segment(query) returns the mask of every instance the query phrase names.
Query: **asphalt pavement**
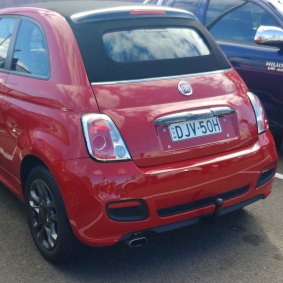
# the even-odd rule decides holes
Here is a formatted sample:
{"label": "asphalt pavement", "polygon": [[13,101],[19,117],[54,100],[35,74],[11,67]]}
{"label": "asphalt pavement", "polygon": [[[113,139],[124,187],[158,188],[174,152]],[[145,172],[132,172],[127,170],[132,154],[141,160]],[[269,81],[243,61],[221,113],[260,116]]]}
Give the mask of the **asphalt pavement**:
{"label": "asphalt pavement", "polygon": [[273,193],[265,200],[251,205],[240,211],[197,225],[164,234],[153,238],[143,247],[134,249],[130,248],[123,244],[108,248],[90,249],[85,256],[76,261],[59,266],[55,266],[45,261],[37,251],[33,243],[26,224],[25,206],[20,202],[4,187],[0,185],[0,282],[38,282],[61,282],[155,282],[216,282],[279,283],[283,283],[283,148],[279,153],[280,159],[278,171],[274,183]]}

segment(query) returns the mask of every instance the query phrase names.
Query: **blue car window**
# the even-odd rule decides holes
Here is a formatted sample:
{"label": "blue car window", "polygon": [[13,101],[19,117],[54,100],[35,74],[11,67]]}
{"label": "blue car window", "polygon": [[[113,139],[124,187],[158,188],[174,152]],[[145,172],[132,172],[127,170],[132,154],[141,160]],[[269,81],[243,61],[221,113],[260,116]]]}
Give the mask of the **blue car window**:
{"label": "blue car window", "polygon": [[0,69],[5,67],[5,63],[7,58],[8,51],[13,31],[16,23],[16,19],[11,17],[9,18],[8,16],[7,18],[3,17],[5,18],[0,18]]}
{"label": "blue car window", "polygon": [[228,12],[235,7],[240,6],[246,3],[246,1],[238,0],[225,0],[227,1],[219,0],[210,0],[209,2],[209,6],[207,11],[205,23],[206,26],[210,24],[211,22],[220,17],[226,12],[227,13]]}
{"label": "blue car window", "polygon": [[14,51],[13,55],[12,66],[12,70],[17,72],[24,73],[35,76],[44,77],[49,77],[49,60],[47,46],[44,33],[40,27],[35,22],[28,20],[22,20],[18,34]]}
{"label": "blue car window", "polygon": [[196,0],[175,0],[173,4],[174,9],[175,8],[184,9],[194,13],[195,11],[196,5],[198,1]]}
{"label": "blue car window", "polygon": [[[257,45],[254,41],[254,37],[257,30],[260,26],[265,25],[272,26],[276,26],[280,27],[279,23],[268,14],[264,9],[257,5],[253,3],[244,1],[238,1],[237,5],[231,6],[224,10],[220,13],[215,13],[216,9],[212,7],[220,1],[218,0],[212,0],[208,9],[208,15],[210,15],[210,22],[207,25],[207,27],[216,40],[250,45]],[[212,13],[213,10],[215,18],[211,17]],[[230,3],[234,2],[236,1],[230,1]]]}

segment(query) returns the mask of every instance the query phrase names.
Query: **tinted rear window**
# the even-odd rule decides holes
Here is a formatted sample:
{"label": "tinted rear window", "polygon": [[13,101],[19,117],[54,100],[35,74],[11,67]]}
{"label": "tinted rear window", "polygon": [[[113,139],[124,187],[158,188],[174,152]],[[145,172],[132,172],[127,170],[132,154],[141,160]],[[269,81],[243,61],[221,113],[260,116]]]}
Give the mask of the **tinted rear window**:
{"label": "tinted rear window", "polygon": [[210,51],[204,41],[196,31],[188,28],[167,28],[151,29],[145,28],[147,29],[138,29],[113,32],[107,33],[103,35],[103,41],[108,54],[115,62],[128,62],[149,61],[171,59],[184,58],[209,55]]}
{"label": "tinted rear window", "polygon": [[132,18],[127,19],[96,21],[84,23],[79,23],[69,22],[77,39],[90,82],[107,82],[144,79],[160,77],[184,75],[226,69],[230,67],[223,55],[204,27],[198,21],[189,19],[179,18]]}

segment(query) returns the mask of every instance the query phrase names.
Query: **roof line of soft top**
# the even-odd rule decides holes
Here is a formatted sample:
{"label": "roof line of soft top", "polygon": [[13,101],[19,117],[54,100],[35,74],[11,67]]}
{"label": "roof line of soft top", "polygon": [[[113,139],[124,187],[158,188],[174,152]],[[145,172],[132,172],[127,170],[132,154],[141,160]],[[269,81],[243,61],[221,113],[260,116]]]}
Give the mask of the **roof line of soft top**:
{"label": "roof line of soft top", "polygon": [[186,15],[186,17],[195,19],[195,17],[191,12],[180,9],[172,8],[168,7],[148,6],[118,6],[120,7],[106,8],[102,9],[98,9],[82,12],[76,13],[70,16],[70,19],[75,23],[79,23],[84,22],[90,18],[94,16],[103,16],[115,13],[123,13],[128,12],[128,13],[132,12],[134,14],[160,14],[158,13],[163,14],[161,12],[167,13],[167,12],[176,14],[181,15],[181,14]]}

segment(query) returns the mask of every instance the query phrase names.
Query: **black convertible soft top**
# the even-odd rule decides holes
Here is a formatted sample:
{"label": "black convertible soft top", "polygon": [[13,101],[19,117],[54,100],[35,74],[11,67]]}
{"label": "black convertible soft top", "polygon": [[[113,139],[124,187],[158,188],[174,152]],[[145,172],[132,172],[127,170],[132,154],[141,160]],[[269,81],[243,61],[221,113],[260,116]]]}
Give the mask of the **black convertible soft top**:
{"label": "black convertible soft top", "polygon": [[[152,7],[149,9],[159,9],[159,7],[155,6],[141,5],[143,4],[128,1],[128,2],[119,1],[95,0],[77,0],[79,1],[71,0],[52,1],[50,0],[48,1],[32,3],[28,3],[21,6],[36,7],[54,11],[60,14],[68,20],[70,19],[72,15],[85,12],[91,11],[104,10],[111,9],[119,7],[123,8],[130,7]],[[191,13],[186,13],[188,17]],[[166,9],[166,7],[162,7],[161,9]]]}
{"label": "black convertible soft top", "polygon": [[[69,23],[74,33],[77,40],[90,82],[110,82],[134,80],[163,77],[186,75],[198,73],[216,71],[230,68],[229,64],[217,45],[203,26],[191,13],[174,9],[163,7],[147,6],[126,2],[102,1],[53,1],[55,2],[38,3],[28,6],[33,6],[55,11],[64,16]],[[207,46],[210,54],[203,56],[154,60],[125,62],[117,62],[108,54],[103,41],[103,36],[108,33],[141,29],[165,29],[167,28],[187,28],[195,30],[201,37]],[[142,10],[146,11],[148,8],[149,12],[138,12]],[[159,13],[153,11],[167,11]],[[131,13],[136,10],[138,13]]]}

